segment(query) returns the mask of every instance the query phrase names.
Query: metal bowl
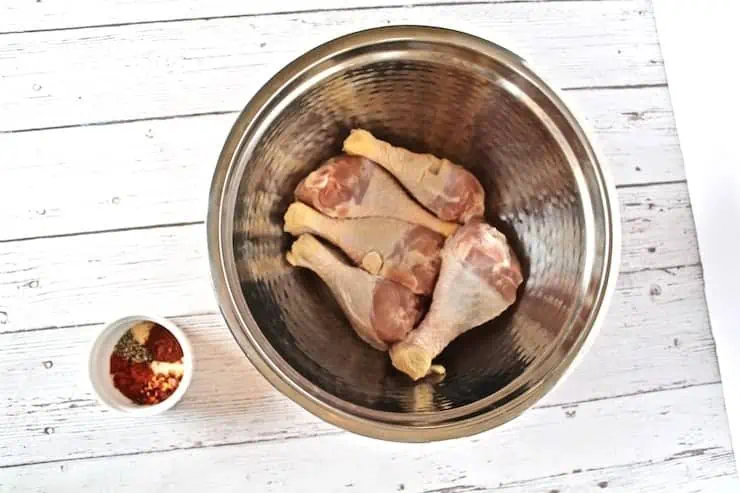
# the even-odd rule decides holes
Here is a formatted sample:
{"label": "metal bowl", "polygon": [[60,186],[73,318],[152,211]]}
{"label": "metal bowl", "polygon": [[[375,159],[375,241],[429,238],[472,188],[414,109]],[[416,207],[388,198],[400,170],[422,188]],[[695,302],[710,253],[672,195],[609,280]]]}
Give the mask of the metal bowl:
{"label": "metal bowl", "polygon": [[[587,342],[605,313],[605,303],[614,284],[618,268],[619,226],[614,189],[582,128],[558,95],[516,55],[487,41],[458,32],[434,28],[404,26],[370,30],[339,38],[309,52],[284,68],[255,95],[238,118],[223,148],[212,184],[207,228],[212,275],[221,309],[231,332],[250,360],[275,387],[315,415],[353,432],[389,440],[428,441],[469,435],[500,425],[532,405],[558,382]],[[311,272],[290,267],[283,258],[293,239],[282,232],[282,219],[298,182],[323,161],[338,152],[350,128],[366,128],[379,137],[417,152],[429,152],[467,166],[480,179],[487,193],[487,220],[507,234],[522,262],[526,280],[517,303],[502,316],[461,336],[438,359],[449,370],[444,381],[415,383],[392,368],[388,356],[359,341],[326,287]]]}

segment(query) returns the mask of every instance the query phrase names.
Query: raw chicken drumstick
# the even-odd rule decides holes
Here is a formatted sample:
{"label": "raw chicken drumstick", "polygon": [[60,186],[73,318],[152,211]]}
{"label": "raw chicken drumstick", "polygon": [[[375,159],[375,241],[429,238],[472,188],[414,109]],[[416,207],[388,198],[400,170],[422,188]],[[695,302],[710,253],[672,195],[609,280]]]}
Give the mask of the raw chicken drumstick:
{"label": "raw chicken drumstick", "polygon": [[375,217],[348,219],[338,219],[327,217],[299,201],[289,207],[284,217],[284,230],[296,236],[306,233],[314,234],[322,237],[339,247],[358,265],[370,273],[396,282],[408,288],[416,294],[427,295],[432,293],[439,271],[441,262],[440,251],[444,242],[443,236],[422,226],[391,218]]}
{"label": "raw chicken drumstick", "polygon": [[377,139],[368,131],[356,129],[352,131],[344,142],[344,151],[349,154],[363,156],[378,163],[399,180],[404,187],[424,206],[444,221],[458,221],[464,224],[474,217],[482,217],[484,213],[484,190],[474,175],[461,166],[429,154],[417,154]]}
{"label": "raw chicken drumstick", "polygon": [[391,281],[374,276],[362,270],[348,265],[331,249],[309,234],[303,234],[293,243],[291,251],[285,256],[291,265],[311,269],[327,284],[359,337],[373,347],[380,350],[387,350],[388,346],[403,339],[417,322],[421,315],[419,298],[406,288]]}
{"label": "raw chicken drumstick", "polygon": [[391,348],[390,355],[394,366],[415,380],[425,377],[430,371],[432,361],[447,345],[461,334],[498,316],[515,301],[517,290],[522,281],[519,264],[504,235],[490,225],[477,221],[473,221],[460,228],[455,235],[447,240],[442,250],[442,264],[429,312],[417,328],[410,332],[404,340]]}
{"label": "raw chicken drumstick", "polygon": [[341,155],[330,159],[316,170],[309,174],[296,188],[295,195],[297,199],[310,205],[326,215],[337,218],[378,217],[390,217],[421,225],[447,236],[453,233],[457,228],[457,224],[442,221],[425,210],[410,198],[399,184],[385,171],[373,161],[361,157]]}

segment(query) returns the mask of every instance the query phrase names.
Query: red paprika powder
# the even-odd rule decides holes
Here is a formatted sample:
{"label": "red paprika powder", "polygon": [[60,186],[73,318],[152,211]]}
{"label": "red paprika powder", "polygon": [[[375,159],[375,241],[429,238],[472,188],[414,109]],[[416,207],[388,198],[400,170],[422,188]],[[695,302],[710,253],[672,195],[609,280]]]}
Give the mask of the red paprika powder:
{"label": "red paprika powder", "polygon": [[175,337],[166,329],[159,325],[155,325],[151,330],[148,338],[146,342],[145,347],[151,352],[153,360],[167,362],[176,362],[182,359],[183,353],[181,346]]}
{"label": "red paprika powder", "polygon": [[121,393],[134,402],[138,404],[148,404],[147,400],[146,391],[147,384],[155,376],[148,363],[142,362],[132,362],[116,353],[112,353],[110,362],[114,385]]}
{"label": "red paprika powder", "polygon": [[110,358],[110,371],[114,385],[122,394],[135,403],[143,405],[157,404],[168,398],[177,388],[182,378],[182,374],[165,373],[155,373],[152,364],[157,362],[176,363],[181,363],[183,356],[182,348],[176,338],[165,328],[156,324],[152,324],[145,341],[143,345],[133,337],[131,329],[126,333],[117,344]]}

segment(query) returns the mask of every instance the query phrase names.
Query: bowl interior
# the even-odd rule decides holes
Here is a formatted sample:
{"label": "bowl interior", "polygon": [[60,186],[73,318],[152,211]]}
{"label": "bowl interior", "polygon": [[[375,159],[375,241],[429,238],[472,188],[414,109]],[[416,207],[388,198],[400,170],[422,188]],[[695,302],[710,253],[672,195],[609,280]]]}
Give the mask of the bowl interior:
{"label": "bowl interior", "polygon": [[[575,354],[590,330],[604,281],[609,232],[602,177],[593,156],[570,115],[534,74],[512,67],[513,57],[498,60],[466,46],[428,41],[388,40],[319,59],[266,102],[249,139],[237,151],[223,204],[233,210],[233,228],[225,262],[232,265],[240,287],[233,295],[245,325],[231,330],[249,332],[250,343],[297,388],[338,412],[378,422],[427,427],[490,413],[505,413],[508,404],[532,401],[533,389],[552,386]],[[415,383],[393,369],[386,354],[373,350],[357,338],[326,287],[312,272],[290,267],[283,258],[293,239],[282,232],[283,215],[300,180],[328,158],[340,152],[342,142],[351,128],[366,128],[380,138],[409,149],[443,156],[470,169],[485,187],[487,220],[507,234],[524,267],[525,281],[516,304],[502,316],[461,336],[438,357],[449,371],[444,381]]]}

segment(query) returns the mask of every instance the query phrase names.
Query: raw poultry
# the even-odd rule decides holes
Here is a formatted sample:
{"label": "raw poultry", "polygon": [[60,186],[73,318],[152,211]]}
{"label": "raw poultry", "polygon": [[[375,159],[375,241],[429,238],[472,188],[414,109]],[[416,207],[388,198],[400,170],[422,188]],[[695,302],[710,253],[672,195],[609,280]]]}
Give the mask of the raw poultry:
{"label": "raw poultry", "polygon": [[297,199],[313,207],[328,216],[338,218],[377,217],[390,217],[421,225],[447,236],[453,233],[458,228],[455,223],[442,221],[418,205],[389,174],[371,160],[360,157],[341,155],[329,160],[307,176],[296,188],[295,195]]}
{"label": "raw poultry", "polygon": [[372,275],[360,269],[351,266],[344,262],[339,255],[311,235],[305,233],[296,240],[286,258],[291,265],[307,268],[315,272],[329,287],[359,337],[376,349],[386,350],[389,345],[402,340],[418,321],[421,314],[420,299],[406,288],[396,283]]}
{"label": "raw poultry", "polygon": [[[445,368],[431,363],[458,336],[498,316],[515,302],[518,289],[523,280],[520,265],[505,236],[483,221],[484,191],[478,180],[463,167],[428,154],[416,154],[380,141],[364,130],[354,130],[344,142],[345,151],[359,156],[341,155],[330,159],[306,177],[297,187],[295,195],[299,201],[290,206],[285,215],[284,230],[298,237],[287,256],[289,264],[312,269],[328,285],[359,337],[378,350],[388,350],[394,367],[416,380],[435,372],[443,374]],[[432,294],[430,310],[417,326],[422,314],[422,296]],[[348,260],[313,236],[318,236],[339,247],[347,256]],[[430,213],[408,195],[407,191],[434,213]],[[451,221],[465,223],[461,227]]]}
{"label": "raw poultry", "polygon": [[359,266],[368,272],[396,282],[410,289],[416,294],[431,295],[438,275],[441,263],[440,252],[444,242],[444,237],[426,227],[391,218],[373,217],[350,219],[337,219],[326,216],[304,204],[296,202],[289,207],[284,217],[284,230],[295,236],[307,233],[322,237],[341,249]]}

